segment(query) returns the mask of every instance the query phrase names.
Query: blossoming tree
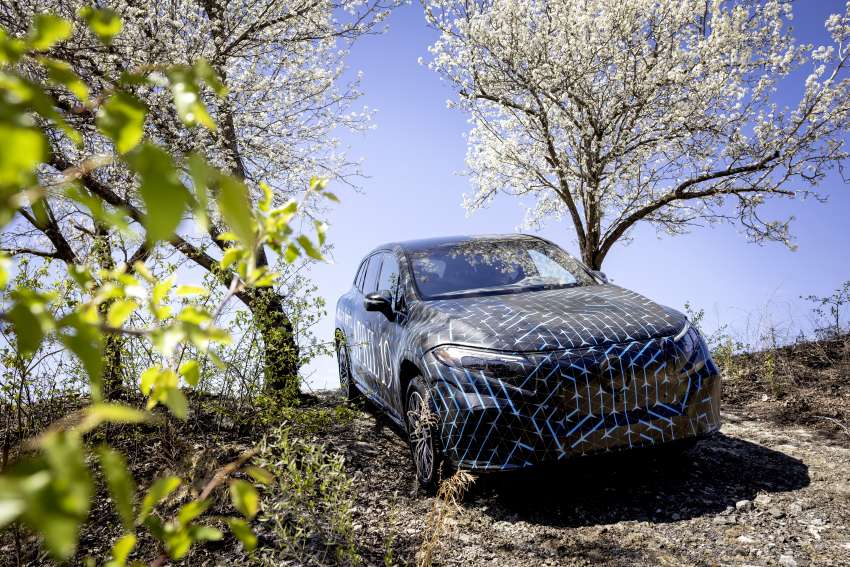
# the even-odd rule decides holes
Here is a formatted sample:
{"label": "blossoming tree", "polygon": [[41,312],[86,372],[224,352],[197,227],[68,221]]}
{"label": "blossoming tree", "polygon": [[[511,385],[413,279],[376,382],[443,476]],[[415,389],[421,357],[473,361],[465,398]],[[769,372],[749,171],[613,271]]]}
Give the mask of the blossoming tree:
{"label": "blossoming tree", "polygon": [[[41,170],[44,177],[57,176],[70,169],[79,169],[83,193],[107,212],[127,211],[132,223],[140,224],[154,198],[173,200],[175,207],[161,211],[181,211],[186,197],[181,185],[192,167],[186,162],[173,179],[141,187],[125,163],[113,159],[108,167],[86,167],[83,160],[92,155],[122,155],[142,134],[157,141],[171,156],[195,153],[249,185],[255,202],[262,197],[260,180],[272,189],[277,207],[307,189],[312,175],[350,185],[359,173],[358,164],[348,160],[334,135],[340,129],[360,130],[368,127],[369,112],[353,112],[352,105],[359,96],[357,77],[347,83],[342,77],[350,42],[376,30],[397,0],[264,0],[234,3],[221,0],[109,1],[97,3],[123,23],[107,45],[78,25],[68,39],[50,47],[51,69],[26,60],[19,63],[28,78],[56,97],[56,113],[79,132],[83,143],[76,145],[49,123],[50,159]],[[67,198],[50,194],[42,202],[46,212],[38,217],[30,207],[20,208],[16,219],[0,236],[0,247],[13,255],[57,259],[70,266],[85,260],[107,270],[123,262],[130,266],[148,260],[155,249],[150,240],[125,238]],[[295,385],[300,359],[284,297],[273,287],[241,289],[236,295],[250,310],[264,341],[266,385],[278,389]],[[163,245],[203,270],[218,274],[221,285],[229,286],[229,274],[220,274],[216,268],[227,247],[222,219],[213,209],[204,225],[184,223]],[[81,0],[36,0],[23,3],[3,3],[0,7],[0,25],[12,36],[26,36],[34,15],[49,12],[73,21],[88,3]],[[195,61],[208,61],[204,74],[217,77],[218,98],[210,89],[176,91],[169,89],[162,68],[189,75]],[[100,102],[131,70],[149,70],[160,84],[127,85],[123,95],[107,100],[108,112],[81,104],[87,97]],[[74,88],[56,89],[55,79],[75,73]],[[302,204],[307,215],[316,218],[319,199]],[[114,360],[107,365],[106,385],[114,381],[110,376],[120,364]],[[120,345],[106,345],[107,359],[119,355]],[[258,265],[270,263],[265,248],[258,250]],[[104,134],[129,132],[114,144]],[[114,23],[93,21],[105,34]]]}
{"label": "blossoming tree", "polygon": [[[739,222],[751,239],[780,241],[790,246],[789,220],[766,219],[763,206],[769,199],[819,196],[814,189],[830,169],[846,160],[850,102],[850,2],[844,15],[833,15],[825,22],[832,44],[818,47],[796,43],[791,32],[791,3],[781,1],[717,0],[488,0],[484,1],[426,0],[426,18],[442,34],[432,48],[431,66],[452,84],[458,95],[457,105],[470,115],[467,164],[474,191],[463,200],[468,212],[484,207],[498,194],[531,196],[536,204],[527,211],[526,223],[533,226],[562,216],[571,220],[584,262],[598,270],[614,244],[628,239],[631,229],[643,222],[669,234],[679,234],[706,222]],[[798,97],[789,108],[775,102],[779,88]]]}

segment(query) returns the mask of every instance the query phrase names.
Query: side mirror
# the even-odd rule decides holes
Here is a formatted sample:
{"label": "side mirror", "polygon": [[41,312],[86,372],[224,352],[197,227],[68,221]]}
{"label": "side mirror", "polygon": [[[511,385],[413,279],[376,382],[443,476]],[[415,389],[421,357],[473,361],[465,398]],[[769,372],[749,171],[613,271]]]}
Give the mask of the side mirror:
{"label": "side mirror", "polygon": [[389,318],[393,315],[393,310],[390,297],[384,292],[374,292],[366,295],[364,301],[364,306],[367,311],[377,311],[382,313]]}
{"label": "side mirror", "polygon": [[604,272],[597,270],[593,270],[593,274],[604,283],[610,283],[609,279]]}

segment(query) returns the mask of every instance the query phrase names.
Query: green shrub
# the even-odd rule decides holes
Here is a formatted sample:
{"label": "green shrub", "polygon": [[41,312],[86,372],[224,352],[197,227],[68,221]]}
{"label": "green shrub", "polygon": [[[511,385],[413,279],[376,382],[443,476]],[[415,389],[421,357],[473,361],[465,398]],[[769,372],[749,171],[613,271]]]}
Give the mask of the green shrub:
{"label": "green shrub", "polygon": [[360,560],[355,547],[352,517],[353,498],[351,481],[344,469],[342,456],[329,451],[325,445],[315,444],[289,438],[287,429],[281,427],[275,434],[263,441],[257,463],[275,475],[275,480],[265,493],[264,509],[260,522],[270,522],[274,543],[255,558],[261,564],[272,565],[288,559],[307,565],[326,565],[329,561],[341,564],[358,564]]}

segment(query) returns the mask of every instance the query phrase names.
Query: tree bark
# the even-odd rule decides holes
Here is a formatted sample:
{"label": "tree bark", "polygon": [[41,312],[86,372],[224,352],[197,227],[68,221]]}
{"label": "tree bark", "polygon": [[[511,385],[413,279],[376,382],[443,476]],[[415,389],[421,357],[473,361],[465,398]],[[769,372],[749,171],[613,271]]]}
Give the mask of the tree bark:
{"label": "tree bark", "polygon": [[[105,335],[103,342],[103,367],[101,381],[102,393],[104,400],[114,400],[118,398],[123,388],[122,357],[122,350],[124,343],[124,338],[117,333]],[[95,222],[95,236],[92,248],[92,260],[104,270],[114,270],[115,264],[112,255],[111,242],[108,228],[99,222]],[[100,305],[100,311],[104,316],[114,301],[109,300]]]}
{"label": "tree bark", "polygon": [[247,291],[240,298],[251,310],[254,321],[262,337],[264,345],[264,390],[281,394],[285,397],[298,397],[300,384],[298,376],[299,364],[299,350],[295,338],[293,325],[285,311],[283,297],[272,289],[256,289]]}

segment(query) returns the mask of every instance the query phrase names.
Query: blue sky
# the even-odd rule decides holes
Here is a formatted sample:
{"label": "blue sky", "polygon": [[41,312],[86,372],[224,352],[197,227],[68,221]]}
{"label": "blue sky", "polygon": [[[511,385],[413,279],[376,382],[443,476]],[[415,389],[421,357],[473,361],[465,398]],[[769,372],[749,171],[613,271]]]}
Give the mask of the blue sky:
{"label": "blue sky", "polygon": [[[316,329],[320,337],[329,339],[333,333],[333,314],[337,298],[347,290],[361,257],[376,245],[389,241],[440,235],[515,232],[523,217],[520,199],[502,197],[489,208],[467,218],[460,196],[469,189],[468,180],[456,174],[464,168],[466,115],[445,107],[452,90],[433,72],[417,63],[418,57],[428,58],[427,47],[438,37],[426,26],[421,6],[418,2],[399,8],[389,19],[388,33],[364,39],[353,47],[349,62],[351,72],[363,71],[361,104],[378,110],[374,118],[376,128],[364,134],[342,136],[352,158],[363,159],[362,193],[335,187],[343,203],[329,213],[329,240],[334,244],[333,263],[315,267],[312,272],[321,294],[328,299],[328,315]],[[751,245],[736,227],[722,225],[707,227],[681,237],[657,236],[653,228],[643,227],[636,231],[632,243],[615,247],[605,260],[604,271],[617,283],[679,310],[687,302],[706,311],[705,327],[709,330],[725,324],[744,340],[756,340],[759,326],[771,321],[793,331],[810,329],[809,306],[798,296],[829,293],[850,276],[850,188],[835,174],[822,183],[819,191],[830,198],[826,205],[815,201],[784,202],[770,209],[779,216],[795,215],[792,227],[799,248],[794,253],[780,244]],[[798,40],[818,44],[828,40],[822,23],[828,14],[844,11],[844,0],[794,2],[794,30]],[[336,363],[332,357],[322,357],[307,367],[309,387],[321,388],[337,386]],[[554,221],[538,233],[577,255],[571,225]],[[784,92],[792,103],[797,85],[791,85]]]}

